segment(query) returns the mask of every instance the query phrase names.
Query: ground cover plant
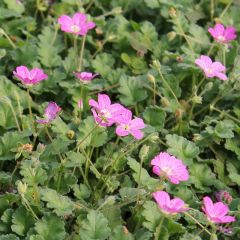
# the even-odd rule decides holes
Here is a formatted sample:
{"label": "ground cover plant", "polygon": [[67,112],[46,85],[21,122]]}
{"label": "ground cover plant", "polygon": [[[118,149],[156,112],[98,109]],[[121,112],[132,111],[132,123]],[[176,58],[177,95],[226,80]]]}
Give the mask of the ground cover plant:
{"label": "ground cover plant", "polygon": [[239,239],[240,183],[240,98],[239,89],[240,65],[239,38],[240,22],[238,1],[224,0],[199,1],[145,0],[3,0],[0,4],[0,208],[0,240],[106,240],[151,240],[194,240]]}

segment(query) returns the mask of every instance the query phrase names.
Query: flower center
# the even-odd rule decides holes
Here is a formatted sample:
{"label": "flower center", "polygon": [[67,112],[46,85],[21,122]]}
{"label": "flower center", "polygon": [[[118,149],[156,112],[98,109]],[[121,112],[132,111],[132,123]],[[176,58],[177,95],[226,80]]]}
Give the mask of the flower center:
{"label": "flower center", "polygon": [[71,28],[71,29],[74,33],[78,33],[80,31],[80,27],[76,25],[72,25]]}
{"label": "flower center", "polygon": [[161,169],[166,175],[170,175],[172,173],[172,169],[169,167],[164,167]]}
{"label": "flower center", "polygon": [[124,124],[124,130],[129,131],[130,130],[130,126],[126,124],[125,126]]}
{"label": "flower center", "polygon": [[214,71],[210,68],[207,68],[206,71],[208,74],[212,74],[213,72]]}
{"label": "flower center", "polygon": [[218,36],[217,39],[219,42],[224,42],[225,41],[225,37],[223,36]]}
{"label": "flower center", "polygon": [[100,118],[101,116],[102,121],[107,123],[109,121],[106,119],[111,118],[111,114],[108,110],[104,109],[102,109],[99,113]]}

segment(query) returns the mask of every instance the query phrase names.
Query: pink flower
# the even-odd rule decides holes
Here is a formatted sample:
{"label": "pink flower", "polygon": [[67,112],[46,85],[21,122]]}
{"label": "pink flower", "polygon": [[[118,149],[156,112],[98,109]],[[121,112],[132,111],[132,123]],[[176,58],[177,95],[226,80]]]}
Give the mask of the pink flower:
{"label": "pink flower", "polygon": [[203,204],[204,204],[203,208],[202,208],[206,215],[209,221],[215,223],[227,223],[232,222],[236,220],[235,217],[234,217],[227,215],[226,215],[229,211],[229,210],[228,206],[221,202],[218,202],[214,204],[210,198],[206,196],[203,200]]}
{"label": "pink flower", "polygon": [[157,203],[159,207],[163,213],[173,215],[178,213],[183,212],[188,210],[185,203],[182,199],[178,198],[173,198],[175,199],[170,200],[170,197],[168,193],[164,191],[158,191],[153,193],[153,197]]}
{"label": "pink flower", "polygon": [[189,179],[189,175],[188,171],[186,167],[181,160],[178,159],[173,156],[170,155],[166,152],[160,152],[160,154],[155,157],[151,162],[151,165],[153,165],[153,171],[156,175],[166,177],[170,182],[174,184],[178,184],[182,181],[186,181]]}
{"label": "pink flower", "polygon": [[93,107],[92,109],[91,109],[96,122],[100,125],[103,126],[110,126],[116,122],[116,120],[121,114],[124,109],[124,108],[121,104],[115,103],[117,104],[111,104],[111,101],[108,95],[104,94],[98,94],[98,102],[92,99],[89,100],[89,105]]}
{"label": "pink flower", "polygon": [[44,117],[46,118],[37,120],[38,123],[45,124],[52,122],[57,116],[57,115],[61,110],[61,108],[54,102],[49,102],[49,103],[45,110]]}
{"label": "pink flower", "polygon": [[76,35],[80,35],[83,36],[87,34],[88,30],[92,29],[95,27],[95,23],[93,22],[89,22],[87,21],[87,17],[85,14],[81,13],[75,13],[72,18],[66,15],[62,15],[58,20],[58,22],[61,26],[61,30],[65,32],[71,33]]}
{"label": "pink flower", "polygon": [[77,103],[79,109],[82,110],[83,108],[83,100],[81,98]]}
{"label": "pink flower", "polygon": [[89,82],[95,78],[95,77],[99,75],[98,73],[94,74],[90,72],[74,72],[74,75],[81,81],[85,84],[89,83]]}
{"label": "pink flower", "polygon": [[221,63],[217,61],[218,62],[212,62],[211,58],[207,56],[203,55],[201,55],[201,57],[195,60],[195,64],[199,66],[204,72],[206,76],[210,78],[217,77],[222,80],[227,80],[227,78],[226,73],[225,75],[226,70],[225,66],[221,64]]}
{"label": "pink flower", "polygon": [[236,39],[237,35],[236,34],[236,29],[233,27],[226,27],[225,29],[224,25],[218,23],[213,27],[215,28],[209,28],[208,31],[217,42],[222,43],[227,43],[235,39]]}
{"label": "pink flower", "polygon": [[138,118],[132,119],[132,113],[130,110],[126,109],[125,108],[122,112],[122,113],[117,120],[118,125],[116,129],[116,134],[119,136],[126,136],[130,134],[135,138],[139,140],[139,139],[143,138],[144,135],[142,131],[139,130],[142,129],[146,126],[141,118]]}
{"label": "pink flower", "polygon": [[34,69],[30,70],[25,66],[18,66],[16,69],[16,71],[13,71],[14,76],[19,79],[22,83],[22,84],[27,85],[29,86],[34,85],[48,78],[48,75],[45,74],[42,69],[36,68],[32,68]]}

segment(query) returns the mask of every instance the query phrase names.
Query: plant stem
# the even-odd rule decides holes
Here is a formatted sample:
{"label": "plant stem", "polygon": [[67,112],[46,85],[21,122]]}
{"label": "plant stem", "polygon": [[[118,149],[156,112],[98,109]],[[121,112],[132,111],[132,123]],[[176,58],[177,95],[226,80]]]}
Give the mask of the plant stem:
{"label": "plant stem", "polygon": [[163,76],[160,68],[157,68],[160,76],[162,80],[166,86],[173,96],[179,105],[181,106],[181,105],[178,100],[178,99],[170,86],[166,80]]}
{"label": "plant stem", "polygon": [[212,107],[212,109],[226,116],[232,120],[238,122],[236,123],[240,124],[240,120],[239,120],[236,118],[232,116],[226,112],[225,111],[221,111],[221,110],[215,107]]}
{"label": "plant stem", "polygon": [[81,145],[94,131],[99,125],[101,123],[99,123],[95,124],[95,125],[87,135],[78,143],[74,149],[74,150],[78,149]]}
{"label": "plant stem", "polygon": [[28,106],[30,117],[31,122],[33,130],[34,133],[35,131],[34,121],[33,116],[32,110],[32,106],[31,102],[32,104],[32,99],[30,94],[30,90],[31,89],[27,88],[28,100]]}
{"label": "plant stem", "polygon": [[[131,148],[127,148],[130,147],[131,143],[131,141],[129,145],[128,143],[123,150],[122,148],[123,152],[125,148],[127,149],[129,149],[121,154],[122,153],[120,153],[117,158],[116,157],[113,163],[112,162],[112,167],[105,179],[104,181],[106,185],[109,178],[112,174],[114,170],[115,165],[119,162],[118,161],[128,153],[132,151],[137,147],[149,139],[153,134],[150,134],[149,136],[144,139],[140,141],[135,145]],[[100,194],[101,194],[105,187],[105,186],[104,184],[100,190]],[[98,180],[101,181],[102,179],[102,175],[101,178]]]}
{"label": "plant stem", "polygon": [[159,240],[160,232],[161,234],[162,225],[164,221],[164,216],[162,216],[159,224],[157,228],[156,227],[155,237],[154,235],[154,240]]}
{"label": "plant stem", "polygon": [[84,35],[82,40],[81,51],[80,49],[79,63],[77,70],[80,72],[82,68],[83,55],[85,44],[86,39],[86,35]]}
{"label": "plant stem", "polygon": [[207,227],[205,227],[197,220],[191,215],[189,213],[185,212],[183,213],[190,218],[198,225],[206,232],[211,236],[212,234],[205,228]]}
{"label": "plant stem", "polygon": [[31,207],[28,201],[24,196],[25,195],[21,195],[22,199],[23,200],[25,204],[27,209],[32,213],[33,217],[37,220],[39,220],[39,219]]}
{"label": "plant stem", "polygon": [[13,48],[16,49],[17,48],[13,41],[11,39],[6,32],[2,29],[1,33],[5,36]]}
{"label": "plant stem", "polygon": [[11,102],[9,102],[9,105],[15,120],[15,122],[17,126],[18,131],[21,132],[21,129],[16,115],[13,107]]}

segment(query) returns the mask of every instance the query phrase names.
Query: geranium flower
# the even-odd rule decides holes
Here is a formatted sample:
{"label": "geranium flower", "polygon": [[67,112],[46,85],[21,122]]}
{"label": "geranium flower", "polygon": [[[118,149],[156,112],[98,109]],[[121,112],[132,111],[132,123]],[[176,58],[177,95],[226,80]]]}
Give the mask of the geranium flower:
{"label": "geranium flower", "polygon": [[111,104],[111,101],[108,95],[104,94],[98,94],[98,101],[97,103],[94,99],[90,99],[88,104],[94,108],[91,109],[95,120],[99,125],[104,126],[109,126],[113,125],[116,121],[116,120],[122,113],[124,109],[124,108],[121,104],[115,103],[117,104]]}
{"label": "geranium flower", "polygon": [[85,14],[81,13],[75,13],[71,19],[71,17],[66,15],[62,15],[58,20],[58,22],[61,26],[61,30],[65,32],[71,33],[75,35],[79,35],[83,36],[87,34],[88,30],[92,29],[95,27],[95,23],[90,21],[90,22],[87,21],[87,17]]}
{"label": "geranium flower", "polygon": [[45,124],[52,122],[57,116],[57,115],[61,110],[61,108],[54,102],[49,102],[48,106],[45,109],[44,117],[46,118],[42,119],[36,120],[38,123]]}
{"label": "geranium flower", "polygon": [[213,62],[210,57],[203,55],[201,55],[200,58],[199,58],[195,60],[195,64],[199,66],[204,72],[206,76],[206,77],[210,78],[217,77],[222,80],[227,80],[227,78],[226,73],[225,75],[226,69],[224,65],[222,65],[219,61]]}
{"label": "geranium flower", "polygon": [[99,75],[98,73],[92,74],[94,73],[88,72],[74,72],[74,74],[79,80],[85,84],[90,83],[95,77]]}
{"label": "geranium flower", "polygon": [[186,181],[189,179],[189,175],[188,171],[186,167],[181,160],[178,159],[173,156],[170,155],[166,152],[160,152],[160,154],[155,157],[151,162],[151,165],[153,165],[153,172],[157,175],[159,176],[166,177],[170,182],[174,184],[178,184],[182,181]]}
{"label": "geranium flower", "polygon": [[169,195],[167,192],[163,191],[157,191],[152,194],[159,207],[163,213],[173,215],[178,213],[183,212],[188,210],[185,203],[182,199],[178,198],[174,198],[171,200]]}
{"label": "geranium flower", "polygon": [[30,70],[25,66],[18,66],[17,68],[16,66],[16,71],[13,71],[14,76],[19,79],[22,83],[22,84],[30,86],[33,85],[35,85],[44,80],[48,78],[48,75],[45,74],[42,69],[36,68],[32,68],[34,69]]}
{"label": "geranium flower", "polygon": [[236,39],[237,35],[236,34],[236,29],[233,27],[226,27],[225,29],[224,25],[218,23],[213,27],[215,28],[209,28],[208,31],[217,42],[222,43],[227,43],[235,39]]}
{"label": "geranium flower", "polygon": [[227,223],[232,222],[236,220],[235,217],[234,217],[227,215],[226,215],[229,211],[229,210],[228,206],[221,202],[213,203],[210,197],[206,196],[205,198],[204,196],[203,202],[204,206],[202,208],[206,215],[209,221],[215,223]]}
{"label": "geranium flower", "polygon": [[143,138],[144,134],[140,129],[142,129],[146,126],[141,118],[138,118],[132,119],[132,113],[130,110],[126,109],[125,108],[122,112],[122,113],[117,120],[118,125],[116,129],[116,134],[119,136],[126,136],[130,134],[135,138],[139,140],[139,139]]}

